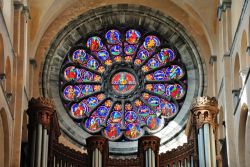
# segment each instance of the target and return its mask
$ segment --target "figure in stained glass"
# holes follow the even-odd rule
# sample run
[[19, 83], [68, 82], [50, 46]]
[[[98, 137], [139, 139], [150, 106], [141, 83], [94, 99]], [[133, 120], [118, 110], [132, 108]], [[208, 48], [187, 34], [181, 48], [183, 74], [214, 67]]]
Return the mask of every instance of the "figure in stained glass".
[[159, 128], [161, 122], [159, 118], [155, 115], [152, 115], [148, 116], [146, 123], [147, 121], [147, 127], [151, 130], [157, 130], [155, 129]]
[[179, 99], [183, 97], [185, 92], [181, 85], [177, 84], [173, 84], [175, 85], [171, 85], [167, 86], [166, 90], [166, 94], [169, 96], [173, 97], [175, 99]]
[[100, 38], [96, 36], [89, 38], [87, 42], [87, 47], [92, 51], [96, 51], [100, 50], [103, 46], [103, 43], [102, 43]]
[[154, 79], [159, 81], [164, 79], [165, 75], [163, 71], [159, 70], [155, 72], [154, 75]]
[[128, 124], [128, 125], [126, 129], [126, 134], [125, 132], [126, 136], [127, 137], [131, 139], [135, 139], [138, 138], [141, 134], [142, 133], [141, 130], [140, 126], [137, 124], [132, 123]]
[[111, 54], [115, 56], [117, 56], [121, 54], [122, 50], [121, 46], [117, 45], [115, 45], [111, 47], [110, 50]]
[[119, 124], [110, 124], [106, 126], [105, 131], [105, 135], [110, 139], [116, 139], [120, 137], [121, 135], [121, 130]]
[[81, 74], [80, 70], [74, 67], [75, 66], [69, 66], [71, 67], [67, 67], [64, 72], [64, 78], [68, 81], [78, 80], [81, 76]]
[[159, 67], [159, 63], [158, 60], [157, 60], [153, 58], [149, 60], [148, 65], [149, 67], [153, 69]]
[[135, 112], [133, 111], [130, 111], [126, 112], [125, 116], [125, 120], [128, 122], [134, 122], [136, 120], [137, 116]]
[[87, 99], [88, 105], [92, 108], [96, 106], [98, 102], [98, 99], [95, 97], [91, 97]]
[[110, 30], [106, 33], [105, 38], [106, 38], [108, 43], [111, 44], [116, 44], [120, 42], [120, 35], [119, 31], [115, 30]]
[[131, 44], [135, 44], [138, 43], [139, 40], [141, 36], [140, 32], [136, 30], [130, 30], [126, 32], [126, 41]]

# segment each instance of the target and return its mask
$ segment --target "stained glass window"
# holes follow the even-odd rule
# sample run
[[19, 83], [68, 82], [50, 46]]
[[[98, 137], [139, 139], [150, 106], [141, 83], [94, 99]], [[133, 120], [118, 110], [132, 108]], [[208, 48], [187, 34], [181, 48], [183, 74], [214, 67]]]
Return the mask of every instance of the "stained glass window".
[[112, 29], [98, 35], [94, 35], [82, 40], [68, 52], [61, 68], [60, 85], [61, 98], [66, 110], [78, 126], [89, 133], [94, 134], [102, 134], [110, 140], [136, 140], [145, 134], [150, 134], [158, 132], [168, 124], [178, 113], [184, 101], [187, 88], [187, 76], [185, 67], [181, 60], [179, 53], [168, 41], [162, 40], [156, 35], [133, 29], [122, 30]]

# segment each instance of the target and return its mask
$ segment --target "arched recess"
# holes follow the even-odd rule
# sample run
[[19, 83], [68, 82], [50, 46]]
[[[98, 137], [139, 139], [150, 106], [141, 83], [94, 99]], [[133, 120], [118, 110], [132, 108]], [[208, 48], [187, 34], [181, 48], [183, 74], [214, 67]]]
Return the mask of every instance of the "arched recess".
[[9, 129], [7, 117], [6, 111], [3, 107], [1, 110], [0, 108], [0, 154], [0, 166], [8, 167], [10, 165], [9, 162], [9, 155], [10, 151], [9, 146], [9, 139], [10, 141], [9, 134]]
[[218, 119], [219, 125], [218, 129], [219, 131], [218, 138], [220, 139], [224, 139], [225, 137], [225, 123], [224, 114], [223, 107], [220, 107], [219, 116], [219, 121]]
[[28, 120], [26, 112], [23, 112], [22, 125], [22, 132], [21, 147], [21, 166], [28, 166], [28, 164], [27, 164], [29, 156], [28, 155], [28, 130], [27, 126], [28, 124]]
[[246, 55], [247, 59], [247, 66], [250, 67], [250, 18], [249, 16], [248, 30], [248, 46], [247, 57]]
[[239, 166], [244, 167], [246, 166], [245, 161], [245, 155], [246, 139], [245, 141], [246, 134], [245, 136], [246, 130], [246, 123], [247, 119], [248, 109], [247, 105], [244, 103], [241, 108], [240, 115], [239, 125], [238, 138], [238, 151], [239, 157], [238, 155], [239, 159]]
[[247, 35], [245, 29], [242, 34], [241, 43], [241, 49], [240, 58], [241, 62], [240, 60], [241, 64], [240, 62], [241, 66], [241, 70], [243, 70], [247, 65], [247, 52], [246, 54], [247, 46]]
[[239, 74], [240, 68], [240, 62], [238, 52], [235, 57], [234, 65], [233, 78], [233, 86], [234, 90], [237, 90], [241, 87]]
[[3, 41], [2, 34], [0, 34], [0, 74], [4, 72], [4, 61], [5, 63], [4, 58], [4, 45]]
[[[249, 160], [250, 154], [250, 147], [249, 143], [250, 139], [250, 127], [249, 129], [250, 125], [250, 113], [247, 113], [247, 117], [246, 128], [246, 133], [245, 144], [246, 148], [245, 152], [246, 166], [249, 167], [250, 165], [250, 158]], [[249, 109], [248, 107], [247, 109]]]
[[27, 129], [28, 121], [28, 117], [26, 113], [27, 112], [23, 112], [23, 116], [22, 120], [23, 118], [22, 123], [22, 142], [28, 142], [28, 127]]
[[12, 77], [11, 66], [10, 59], [8, 56], [6, 62], [5, 67], [6, 81], [6, 87], [5, 85], [6, 91], [7, 93], [11, 93], [12, 87]]

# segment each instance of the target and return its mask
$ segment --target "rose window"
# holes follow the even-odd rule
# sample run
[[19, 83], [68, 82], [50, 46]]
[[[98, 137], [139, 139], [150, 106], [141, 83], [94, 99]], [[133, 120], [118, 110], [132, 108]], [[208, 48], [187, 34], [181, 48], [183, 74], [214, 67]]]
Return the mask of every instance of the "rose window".
[[185, 67], [180, 58], [179, 52], [167, 41], [161, 41], [157, 35], [133, 29], [119, 30], [112, 29], [95, 35], [89, 36], [78, 43], [69, 51], [65, 58], [61, 68], [60, 85], [61, 98], [68, 114], [71, 116], [75, 123], [90, 134], [102, 134], [110, 140], [136, 140], [145, 134], [151, 134], [157, 132], [167, 125], [178, 113], [184, 101], [187, 88], [187, 76]]

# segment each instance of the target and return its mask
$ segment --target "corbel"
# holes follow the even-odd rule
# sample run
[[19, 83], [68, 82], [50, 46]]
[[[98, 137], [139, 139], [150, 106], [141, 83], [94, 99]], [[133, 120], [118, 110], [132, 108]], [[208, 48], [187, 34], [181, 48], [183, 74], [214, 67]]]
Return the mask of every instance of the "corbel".
[[36, 68], [37, 67], [37, 63], [35, 59], [30, 59], [29, 62], [33, 67], [34, 68]]
[[247, 51], [248, 56], [250, 56], [250, 46], [247, 46], [246, 53]]
[[213, 65], [217, 60], [217, 56], [213, 55], [211, 55], [209, 60], [209, 64]]
[[4, 81], [6, 78], [6, 74], [4, 73], [0, 73], [0, 81]]

